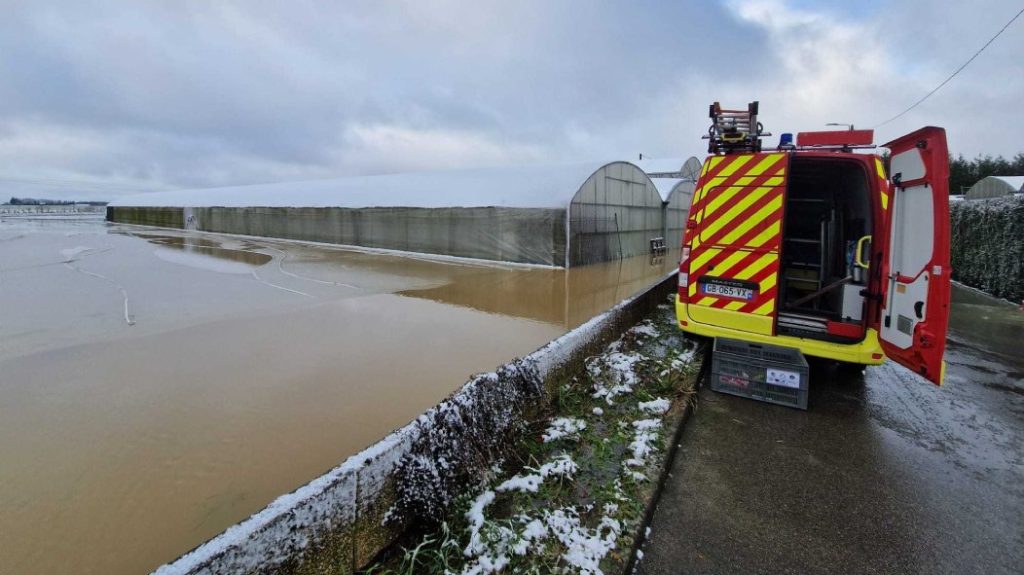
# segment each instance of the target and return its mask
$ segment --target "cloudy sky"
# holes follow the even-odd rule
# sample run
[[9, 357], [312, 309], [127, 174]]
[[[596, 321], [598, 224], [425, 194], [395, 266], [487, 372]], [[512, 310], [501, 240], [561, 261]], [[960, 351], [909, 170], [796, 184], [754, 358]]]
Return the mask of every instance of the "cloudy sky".
[[[177, 1], [152, 2], [0, 1], [0, 198], [12, 195], [108, 199], [132, 192], [447, 168], [614, 159], [702, 156], [707, 106], [714, 100], [737, 106], [760, 99], [762, 121], [772, 133], [819, 129], [827, 122], [849, 122], [871, 128], [905, 109], [955, 70], [1023, 6], [1021, 0], [975, 2], [754, 0], [597, 2], [474, 0], [335, 2]], [[953, 81], [914, 111], [876, 130], [879, 143], [926, 124], [945, 126], [953, 153], [1011, 155], [1024, 150], [1024, 16]]]

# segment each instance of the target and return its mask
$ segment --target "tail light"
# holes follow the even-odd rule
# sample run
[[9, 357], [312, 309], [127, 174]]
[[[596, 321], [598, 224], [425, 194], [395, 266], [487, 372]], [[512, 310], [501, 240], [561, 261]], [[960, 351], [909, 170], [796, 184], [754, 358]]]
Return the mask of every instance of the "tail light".
[[681, 254], [678, 277], [678, 295], [680, 303], [687, 303], [689, 290], [688, 291], [689, 279], [688, 275], [689, 267], [690, 247], [682, 247]]

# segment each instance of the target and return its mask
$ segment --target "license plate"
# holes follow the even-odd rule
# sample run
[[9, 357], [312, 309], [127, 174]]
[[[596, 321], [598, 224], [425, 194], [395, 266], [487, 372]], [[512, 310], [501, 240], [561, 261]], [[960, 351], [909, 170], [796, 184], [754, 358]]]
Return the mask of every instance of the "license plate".
[[732, 286], [719, 285], [710, 283], [706, 283], [702, 285], [704, 295], [745, 300], [752, 300], [754, 295], [754, 290]]

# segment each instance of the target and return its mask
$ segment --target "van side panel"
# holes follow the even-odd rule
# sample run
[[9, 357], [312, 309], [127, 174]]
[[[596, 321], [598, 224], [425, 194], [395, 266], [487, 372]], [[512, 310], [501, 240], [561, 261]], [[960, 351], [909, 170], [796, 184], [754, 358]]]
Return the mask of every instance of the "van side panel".
[[691, 214], [688, 301], [688, 317], [694, 322], [765, 335], [773, 335], [777, 301], [777, 288], [788, 153], [760, 153], [711, 157], [695, 194]]

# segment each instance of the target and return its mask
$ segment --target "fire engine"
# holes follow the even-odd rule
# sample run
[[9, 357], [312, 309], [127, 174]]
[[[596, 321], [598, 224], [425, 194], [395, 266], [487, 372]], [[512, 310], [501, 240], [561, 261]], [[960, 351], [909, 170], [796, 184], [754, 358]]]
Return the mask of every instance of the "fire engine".
[[777, 150], [762, 150], [761, 138], [768, 135], [757, 120], [758, 102], [750, 103], [746, 110], [725, 110], [717, 102], [710, 107], [709, 152], [698, 179], [683, 238], [676, 305], [679, 328], [695, 335], [797, 349], [805, 355], [859, 365], [878, 365], [890, 358], [934, 383], [942, 384], [950, 291], [948, 187], [948, 155], [944, 129], [927, 126], [883, 145], [889, 150], [888, 167], [874, 150], [872, 130], [823, 131], [781, 135]]

